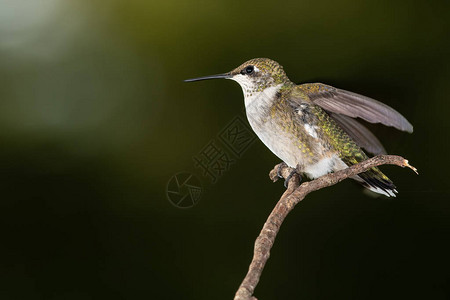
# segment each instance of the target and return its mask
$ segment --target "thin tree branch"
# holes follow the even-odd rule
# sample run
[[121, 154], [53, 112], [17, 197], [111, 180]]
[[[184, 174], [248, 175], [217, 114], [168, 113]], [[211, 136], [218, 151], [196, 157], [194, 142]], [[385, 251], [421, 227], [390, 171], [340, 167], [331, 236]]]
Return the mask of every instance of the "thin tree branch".
[[[258, 283], [264, 267], [270, 255], [270, 250], [274, 243], [276, 237], [281, 225], [288, 214], [294, 207], [310, 193], [317, 190], [333, 185], [345, 179], [366, 171], [373, 167], [386, 164], [396, 165], [402, 167], [408, 167], [418, 174], [416, 168], [410, 165], [407, 160], [402, 157], [393, 155], [379, 155], [358, 164], [337, 172], [328, 174], [311, 181], [300, 184], [298, 175], [292, 176], [287, 189], [283, 194], [268, 218], [255, 242], [254, 255], [247, 274], [235, 295], [235, 300], [257, 300], [253, 295], [255, 289]], [[281, 174], [283, 178], [287, 178], [293, 169], [288, 167], [284, 164], [278, 164], [269, 174], [270, 178], [275, 182], [278, 178], [278, 174]]]

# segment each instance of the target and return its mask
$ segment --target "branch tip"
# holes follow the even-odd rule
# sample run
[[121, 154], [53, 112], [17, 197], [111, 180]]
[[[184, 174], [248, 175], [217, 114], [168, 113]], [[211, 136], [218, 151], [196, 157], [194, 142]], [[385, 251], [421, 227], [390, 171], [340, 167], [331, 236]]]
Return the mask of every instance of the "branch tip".
[[413, 171], [418, 175], [419, 175], [418, 171], [414, 166], [410, 165], [408, 160], [406, 159], [404, 159], [404, 165], [409, 168]]

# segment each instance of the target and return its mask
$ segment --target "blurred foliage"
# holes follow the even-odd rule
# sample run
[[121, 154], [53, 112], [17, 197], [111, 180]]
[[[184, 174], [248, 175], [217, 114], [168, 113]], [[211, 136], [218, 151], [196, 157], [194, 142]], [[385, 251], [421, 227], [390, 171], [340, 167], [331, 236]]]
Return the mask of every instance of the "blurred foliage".
[[[406, 156], [419, 170], [420, 176], [395, 167], [383, 168], [399, 187], [398, 199], [370, 198], [349, 181], [308, 196], [286, 220], [255, 295], [262, 299], [300, 298], [305, 299], [445, 299], [450, 297], [449, 282], [450, 189], [448, 172], [450, 68], [449, 63], [449, 1], [230, 1], [167, 1], [119, 0], [69, 1], [47, 0], [22, 1], [0, 0], [0, 152], [2, 200], [0, 210], [2, 246], [0, 297], [4, 299], [142, 299], [230, 299], [247, 271], [254, 239], [283, 188], [281, 183], [271, 184], [267, 173], [279, 160], [257, 140], [214, 185], [195, 167], [192, 158], [244, 109], [241, 88], [227, 80], [185, 84], [182, 79], [228, 71], [252, 57], [271, 57], [282, 64], [293, 82], [319, 81], [376, 98], [402, 112], [415, 127], [412, 135], [370, 125], [390, 153]], [[171, 176], [182, 170], [195, 173], [202, 181], [205, 190], [199, 203], [192, 209], [176, 209], [166, 198], [166, 185]]]

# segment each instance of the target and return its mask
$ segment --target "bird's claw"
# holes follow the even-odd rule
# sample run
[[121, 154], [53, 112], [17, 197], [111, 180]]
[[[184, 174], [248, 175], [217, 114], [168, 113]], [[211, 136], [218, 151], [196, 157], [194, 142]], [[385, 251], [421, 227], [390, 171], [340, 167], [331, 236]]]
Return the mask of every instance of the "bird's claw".
[[301, 183], [302, 178], [300, 174], [297, 173], [295, 169], [294, 168], [285, 180], [284, 184], [285, 188], [288, 188], [289, 182], [293, 176], [293, 175], [297, 174], [299, 176], [299, 180]]
[[283, 177], [281, 173], [283, 168], [287, 167], [287, 164], [285, 162], [281, 162], [283, 163], [278, 164], [277, 172], [277, 176], [280, 178], [284, 178]]
[[283, 170], [288, 167], [290, 173], [289, 174], [286, 178], [284, 182], [284, 185], [287, 189], [291, 178], [296, 174], [299, 176], [299, 180], [301, 181], [301, 177], [298, 173], [296, 168], [290, 168], [285, 162], [281, 162], [270, 172], [269, 177], [271, 178], [273, 182], [275, 182], [280, 178], [285, 178], [282, 174]]

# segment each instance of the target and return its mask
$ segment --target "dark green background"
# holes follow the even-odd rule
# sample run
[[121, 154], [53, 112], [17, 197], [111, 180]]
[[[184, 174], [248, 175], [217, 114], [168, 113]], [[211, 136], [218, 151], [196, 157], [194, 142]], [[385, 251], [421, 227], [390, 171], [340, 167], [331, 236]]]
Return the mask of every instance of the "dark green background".
[[[3, 1], [0, 5], [0, 223], [0, 298], [10, 299], [231, 299], [248, 269], [255, 237], [283, 190], [282, 183], [271, 184], [267, 173], [279, 160], [257, 140], [214, 185], [194, 165], [192, 158], [244, 109], [240, 86], [228, 80], [185, 84], [181, 79], [225, 72], [254, 57], [269, 57], [280, 62], [293, 82], [322, 82], [377, 98], [402, 112], [415, 127], [412, 135], [377, 126], [370, 126], [391, 154], [405, 155], [421, 174], [396, 167], [383, 168], [400, 190], [397, 199], [371, 198], [349, 180], [310, 195], [286, 218], [255, 294], [260, 299], [446, 299], [450, 298], [450, 194], [448, 168], [450, 93], [449, 1], [424, 1], [292, 1], [146, 1], [142, 0], [88, 1]], [[181, 210], [170, 204], [165, 195], [167, 183], [171, 176], [182, 170], [196, 173], [205, 188], [201, 201], [193, 208]]]

